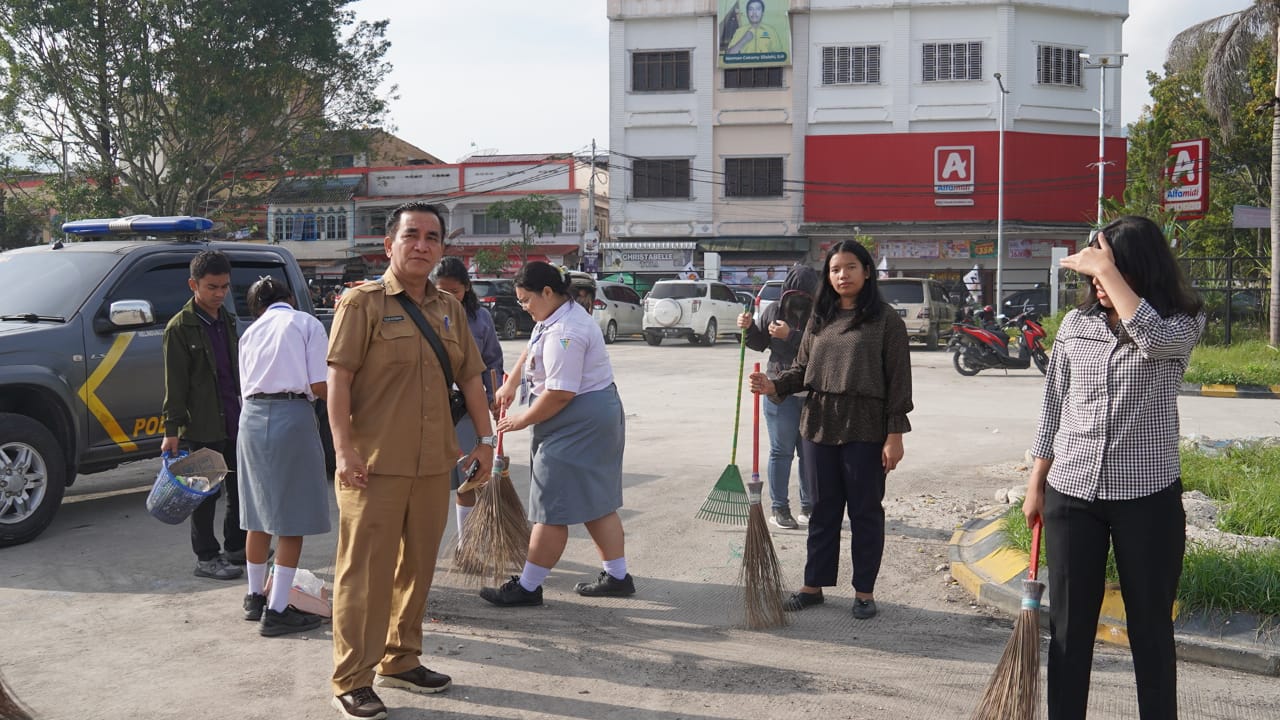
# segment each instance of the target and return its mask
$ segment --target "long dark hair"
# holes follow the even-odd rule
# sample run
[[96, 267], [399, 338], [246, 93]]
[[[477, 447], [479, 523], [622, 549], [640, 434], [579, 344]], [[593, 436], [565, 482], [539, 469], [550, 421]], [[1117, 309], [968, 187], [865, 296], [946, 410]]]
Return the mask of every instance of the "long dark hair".
[[473, 289], [467, 268], [459, 258], [450, 256], [442, 258], [434, 273], [437, 278], [445, 277], [450, 278], [462, 284], [464, 288], [464, 294], [462, 300], [462, 304], [469, 318], [474, 320], [480, 307], [479, 301]]
[[267, 276], [259, 279], [251, 285], [247, 294], [247, 300], [250, 310], [255, 318], [259, 316], [271, 305], [278, 302], [285, 302], [291, 305], [295, 305], [295, 299], [288, 285], [283, 281], [271, 276]]
[[868, 250], [858, 242], [847, 240], [836, 243], [828, 252], [823, 263], [821, 284], [811, 317], [811, 323], [814, 331], [820, 330], [826, 325], [832, 322], [840, 308], [840, 297], [831, 282], [830, 273], [830, 265], [833, 257], [839, 253], [850, 253], [856, 256], [859, 262], [868, 273], [863, 286], [856, 299], [853, 317], [845, 331], [850, 330], [864, 323], [878, 318], [884, 307], [884, 303], [878, 290], [877, 275], [872, 258]]
[[540, 293], [543, 288], [549, 288], [556, 294], [567, 297], [569, 296], [569, 289], [564, 277], [560, 270], [551, 264], [541, 261], [531, 261], [518, 271], [514, 279], [515, 285], [529, 292]]
[[[1145, 299], [1162, 318], [1181, 313], [1194, 317], [1201, 311], [1204, 302], [1191, 286], [1176, 260], [1162, 230], [1151, 220], [1143, 216], [1128, 215], [1117, 218], [1099, 231], [1111, 248], [1117, 268], [1131, 288], [1140, 298]], [[1096, 287], [1089, 281], [1085, 301], [1080, 305], [1083, 310], [1097, 303]]]

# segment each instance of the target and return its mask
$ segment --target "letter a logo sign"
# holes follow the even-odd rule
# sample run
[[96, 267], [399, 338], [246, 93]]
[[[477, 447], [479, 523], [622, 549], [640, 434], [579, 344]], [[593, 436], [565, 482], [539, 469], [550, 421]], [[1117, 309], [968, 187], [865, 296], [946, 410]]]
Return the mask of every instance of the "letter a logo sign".
[[933, 185], [937, 194], [972, 193], [974, 188], [974, 146], [940, 146], [935, 148]]
[[1208, 206], [1208, 165], [1209, 151], [1207, 138], [1189, 141], [1173, 143], [1170, 148], [1165, 173], [1166, 186], [1164, 204], [1166, 209], [1179, 213], [1179, 219], [1191, 219], [1203, 216]]

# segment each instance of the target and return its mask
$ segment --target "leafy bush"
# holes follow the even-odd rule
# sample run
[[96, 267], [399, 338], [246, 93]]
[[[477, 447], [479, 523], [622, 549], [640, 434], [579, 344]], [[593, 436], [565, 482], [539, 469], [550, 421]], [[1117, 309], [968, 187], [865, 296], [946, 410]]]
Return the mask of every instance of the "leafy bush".
[[1244, 342], [1237, 342], [1230, 346], [1222, 346], [1201, 344], [1193, 350], [1190, 365], [1185, 376], [1185, 382], [1199, 384], [1229, 384], [1280, 385], [1280, 352], [1266, 344], [1264, 340], [1251, 340]]

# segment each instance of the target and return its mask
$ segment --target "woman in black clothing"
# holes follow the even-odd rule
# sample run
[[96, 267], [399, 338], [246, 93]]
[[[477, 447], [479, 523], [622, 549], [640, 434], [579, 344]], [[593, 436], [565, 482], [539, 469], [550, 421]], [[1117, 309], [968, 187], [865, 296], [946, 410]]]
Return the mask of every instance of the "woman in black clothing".
[[907, 415], [912, 410], [910, 362], [907, 331], [901, 318], [888, 308], [878, 293], [875, 266], [868, 251], [857, 242], [843, 241], [831, 248], [824, 263], [824, 278], [794, 365], [771, 379], [761, 372], [750, 375], [752, 391], [782, 397], [804, 390], [808, 391], [800, 421], [804, 447], [803, 458], [817, 494], [810, 520], [804, 586], [786, 601], [787, 610], [801, 610], [824, 601], [822, 588], [836, 585], [841, 527], [846, 511], [851, 522], [855, 619], [875, 617], [874, 586], [883, 553], [885, 516], [882, 504], [886, 473], [896, 468], [904, 454], [902, 434], [911, 430]]

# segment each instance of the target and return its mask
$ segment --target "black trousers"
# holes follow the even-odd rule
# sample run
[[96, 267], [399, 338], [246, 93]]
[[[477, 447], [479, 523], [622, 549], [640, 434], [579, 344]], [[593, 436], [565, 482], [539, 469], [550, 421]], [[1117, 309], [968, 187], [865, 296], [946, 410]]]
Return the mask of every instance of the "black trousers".
[[[230, 553], [245, 549], [246, 533], [240, 526], [240, 511], [236, 467], [236, 443], [234, 439], [210, 443], [188, 442], [192, 451], [204, 448], [210, 448], [221, 453], [230, 471], [224, 479], [219, 492], [205, 499], [193, 512], [190, 519], [192, 549], [199, 560], [205, 561], [217, 558], [223, 549]], [[227, 499], [223, 528], [223, 542], [221, 547], [213, 529], [218, 499], [224, 492]]]
[[1176, 659], [1172, 616], [1185, 548], [1185, 517], [1181, 502], [1181, 484], [1179, 480], [1164, 490], [1141, 498], [1117, 501], [1084, 501], [1047, 487], [1043, 512], [1045, 540], [1049, 557], [1050, 639], [1047, 674], [1049, 720], [1083, 720], [1086, 716], [1095, 634], [1105, 587], [1105, 567], [1109, 543], [1114, 546], [1136, 679], [1140, 717], [1146, 720], [1173, 720], [1177, 718]]
[[805, 439], [802, 462], [806, 463], [807, 471], [813, 485], [813, 511], [809, 520], [804, 583], [810, 587], [836, 586], [838, 574], [841, 528], [846, 511], [851, 525], [852, 585], [857, 592], [872, 593], [881, 563], [884, 545], [885, 515], [882, 503], [885, 491], [885, 475], [882, 459], [883, 444], [876, 442], [853, 442], [837, 446], [817, 444]]

